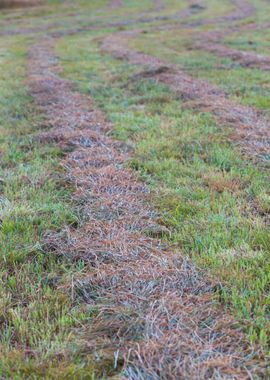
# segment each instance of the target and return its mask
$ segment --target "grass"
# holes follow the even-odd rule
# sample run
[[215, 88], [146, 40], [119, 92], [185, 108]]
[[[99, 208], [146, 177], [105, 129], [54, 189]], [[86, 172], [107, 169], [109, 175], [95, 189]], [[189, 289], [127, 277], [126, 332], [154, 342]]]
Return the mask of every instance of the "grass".
[[113, 136], [121, 140], [128, 141], [134, 146], [135, 154], [130, 164], [152, 188], [154, 202], [162, 214], [162, 219], [173, 231], [170, 242], [178, 245], [181, 250], [193, 258], [200, 268], [210, 273], [221, 283], [220, 296], [225, 305], [233, 310], [246, 327], [252, 344], [259, 341], [266, 354], [269, 354], [270, 310], [269, 280], [270, 266], [269, 257], [270, 253], [268, 215], [270, 208], [269, 174], [243, 158], [238, 150], [227, 142], [228, 129], [222, 130], [216, 126], [211, 115], [206, 113], [194, 114], [190, 111], [183, 110], [172, 92], [164, 86], [150, 80], [131, 80], [139, 70], [133, 66], [100, 53], [98, 46], [95, 42], [96, 34], [88, 33], [64, 38], [58, 43], [57, 52], [61, 58], [64, 68], [65, 76], [75, 81], [80, 89], [92, 96], [114, 124]]
[[[252, 345], [259, 344], [266, 358], [270, 356], [270, 295], [269, 291], [270, 269], [269, 217], [270, 207], [269, 172], [244, 158], [239, 151], [228, 142], [229, 128], [219, 128], [209, 113], [195, 113], [183, 109], [172, 91], [150, 79], [140, 79], [139, 68], [101, 53], [98, 45], [99, 37], [114, 31], [105, 28], [97, 32], [89, 32], [62, 38], [57, 45], [57, 53], [64, 68], [64, 75], [76, 83], [79, 90], [92, 96], [114, 126], [112, 134], [116, 139], [128, 142], [134, 147], [134, 156], [128, 163], [151, 188], [153, 203], [160, 212], [160, 221], [171, 229], [171, 235], [163, 237], [193, 259], [202, 271], [220, 283], [218, 294], [221, 301], [243, 323]], [[67, 228], [80, 225], [80, 216], [72, 197], [73, 187], [67, 181], [61, 163], [63, 151], [48, 143], [40, 143], [36, 137], [46, 125], [44, 117], [37, 112], [26, 83], [26, 71], [27, 49], [34, 39], [16, 36], [0, 39], [0, 138], [1, 142], [0, 173], [0, 377], [16, 379], [90, 379], [105, 378], [115, 374], [112, 361], [94, 360], [87, 347], [87, 333], [98, 310], [73, 296], [73, 278], [79, 278], [91, 273], [91, 268], [81, 260], [76, 264], [64, 253], [60, 256], [44, 244], [48, 235], [63, 234]], [[269, 82], [267, 73], [240, 67], [228, 59], [221, 59], [210, 53], [188, 50], [191, 39], [199, 29], [168, 32], [164, 31], [145, 33], [130, 44], [135, 48], [180, 64], [193, 75], [211, 80], [238, 101], [255, 106], [267, 112], [269, 104]], [[64, 2], [53, 0], [43, 7], [15, 11], [12, 15], [6, 10], [0, 16], [2, 28], [33, 27], [56, 21], [63, 24], [54, 28], [67, 28], [72, 20], [76, 23], [85, 19], [84, 25], [97, 24], [134, 18], [153, 9], [153, 2], [126, 0], [122, 9], [108, 9], [109, 0], [92, 1], [80, 0]], [[251, 38], [255, 51], [262, 52], [267, 49], [268, 33], [258, 31], [251, 35], [226, 37], [227, 44], [249, 49]], [[191, 20], [215, 17], [233, 10], [229, 1], [207, 0], [208, 7], [201, 13], [192, 16]], [[186, 1], [168, 0], [160, 15], [172, 14], [176, 9], [185, 9]], [[263, 0], [251, 0], [260, 9], [256, 21], [261, 22], [267, 21]], [[134, 24], [131, 28], [142, 26]]]
[[228, 14], [234, 10], [236, 8], [230, 3], [231, 2], [226, 0], [221, 3], [216, 0], [208, 0], [205, 4], [205, 10], [198, 14], [193, 16], [191, 19], [193, 20], [210, 19], [215, 17], [224, 16]]
[[[190, 6], [188, 1], [166, 0], [166, 6], [157, 13], [152, 0], [142, 1], [125, 0], [121, 8], [109, 8], [110, 0], [91, 0], [93, 1], [79, 0], [73, 1], [47, 0], [42, 7], [25, 7], [22, 13], [20, 9], [13, 11], [12, 19], [17, 22], [9, 23], [9, 10], [4, 10], [0, 16], [0, 24], [2, 21], [2, 27], [11, 30], [17, 30], [19, 22], [22, 27], [38, 27], [43, 24], [47, 24], [52, 23], [51, 30], [56, 30], [66, 28], [72, 23], [78, 26], [79, 24], [85, 26], [94, 25], [104, 23], [104, 28], [106, 28], [106, 23], [114, 21], [119, 22], [134, 21], [138, 18], [148, 17], [148, 11], [153, 19], [152, 24], [164, 24], [162, 20], [154, 20], [154, 16], [169, 16]], [[234, 8], [227, 1], [221, 4], [216, 0], [208, 0], [206, 9], [202, 11], [201, 16], [193, 15], [189, 20], [195, 20], [199, 17], [214, 17], [222, 13], [226, 14]], [[145, 27], [145, 21], [141, 26], [138, 22], [137, 27]], [[52, 25], [57, 22], [61, 24], [60, 26]], [[170, 22], [177, 23], [177, 19]]]
[[[43, 24], [45, 25], [50, 23], [61, 22], [63, 28], [70, 26], [72, 23], [78, 26], [80, 22], [84, 25], [97, 24], [108, 21], [106, 22], [125, 20], [128, 13], [130, 19], [138, 16], [136, 15], [153, 9], [153, 4], [151, 0], [144, 1], [140, 0], [135, 2], [132, 0], [127, 0], [124, 2], [124, 6], [119, 9], [109, 8], [110, 0], [84, 0], [68, 1], [50, 0], [45, 2], [41, 7], [25, 7], [23, 12], [19, 9], [13, 13], [13, 17], [17, 22], [12, 24], [8, 23], [8, 27], [15, 29], [18, 27], [18, 22], [25, 24], [24, 27], [37, 27]], [[9, 21], [9, 14], [8, 10], [4, 10], [0, 16], [0, 21], [5, 22], [6, 17]], [[175, 0], [170, 0], [174, 3]]]
[[269, 48], [270, 32], [267, 28], [262, 30], [259, 30], [250, 32], [246, 32], [243, 37], [243, 34], [235, 33], [229, 36], [225, 40], [226, 44], [230, 47], [244, 51], [252, 51], [262, 55], [269, 55]]
[[256, 12], [253, 16], [249, 21], [259, 24], [266, 22], [268, 23], [269, 21], [268, 13], [269, 11], [269, 2], [264, 0], [250, 0], [250, 3], [255, 7], [256, 11]]
[[0, 329], [1, 333], [0, 378], [26, 379], [60, 379], [67, 378], [94, 379], [96, 373], [103, 374], [107, 369], [93, 367], [93, 361], [86, 352], [82, 353], [83, 339], [80, 335], [80, 331], [90, 326], [94, 308], [75, 301], [72, 296], [71, 286], [73, 276], [81, 273], [87, 268], [82, 261], [77, 264], [72, 263], [64, 254], [60, 257], [49, 251], [43, 244], [45, 235], [62, 231], [67, 227], [78, 224], [78, 216], [75, 208], [71, 201], [72, 187], [67, 184], [60, 163], [62, 152], [53, 146], [41, 144], [35, 137], [39, 132], [40, 126], [45, 124], [43, 118], [37, 114], [25, 83], [26, 64], [26, 50], [30, 41], [19, 37], [1, 40], [0, 77], [1, 88], [0, 97], [1, 160], [0, 171], [0, 184], [1, 188], [0, 203], [1, 226], [0, 231]]
[[224, 90], [225, 93], [235, 100], [249, 106], [254, 106], [267, 112], [269, 111], [270, 99], [270, 89], [268, 72], [255, 69], [244, 68], [227, 58], [222, 58], [218, 57], [214, 54], [203, 51], [195, 50], [189, 50], [192, 46], [191, 38], [196, 38], [195, 31], [185, 30], [179, 31], [171, 31], [155, 32], [142, 35], [130, 43], [131, 47], [144, 52], [167, 60], [180, 65], [194, 77], [205, 79], [214, 83]]

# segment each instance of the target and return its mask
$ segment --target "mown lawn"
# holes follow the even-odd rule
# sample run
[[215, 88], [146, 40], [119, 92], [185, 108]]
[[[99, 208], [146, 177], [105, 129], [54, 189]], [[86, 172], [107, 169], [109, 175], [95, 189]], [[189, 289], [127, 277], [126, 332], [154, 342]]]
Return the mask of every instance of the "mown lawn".
[[[0, 48], [0, 269], [0, 379], [94, 379], [114, 375], [120, 368], [115, 369], [112, 360], [106, 362], [88, 352], [86, 332], [90, 332], [92, 319], [99, 311], [74, 295], [73, 280], [91, 274], [91, 266], [82, 260], [74, 263], [64, 251], [59, 254], [47, 243], [47, 236], [64, 236], [69, 226], [81, 227], [80, 207], [73, 198], [74, 187], [67, 178], [61, 162], [65, 153], [54, 145], [38, 139], [39, 133], [51, 128], [34, 103], [27, 82], [27, 52], [30, 46], [48, 33], [45, 29], [30, 33], [27, 29], [49, 25], [49, 31], [63, 31], [68, 27], [104, 25], [102, 30], [68, 35], [56, 41], [56, 53], [64, 69], [62, 74], [76, 84], [78, 90], [90, 95], [113, 124], [112, 136], [130, 145], [135, 152], [128, 163], [151, 188], [153, 204], [160, 213], [160, 223], [169, 227], [171, 234], [162, 238], [194, 261], [203, 275], [212, 277], [217, 283], [217, 296], [225, 308], [233, 312], [245, 329], [252, 345], [261, 347], [262, 359], [270, 356], [270, 225], [269, 221], [270, 203], [269, 169], [251, 161], [229, 142], [230, 127], [216, 124], [211, 114], [184, 109], [177, 97], [169, 88], [141, 75], [141, 69], [100, 52], [101, 37], [121, 29], [147, 28], [151, 25], [166, 25], [166, 19], [142, 21], [150, 10], [152, 18], [157, 14], [151, 0], [142, 1], [124, 0], [122, 9], [108, 8], [110, 0], [81, 0], [71, 1], [50, 0], [43, 6], [14, 11], [12, 18], [6, 9], [0, 16], [0, 31], [17, 32], [19, 27], [26, 28], [25, 37], [1, 35]], [[129, 43], [131, 47], [181, 65], [190, 74], [216, 83], [235, 101], [254, 106], [269, 116], [270, 93], [268, 72], [241, 67], [230, 60], [205, 52], [190, 49], [196, 33], [214, 28], [208, 25], [190, 27], [186, 26], [178, 31], [148, 31]], [[226, 35], [224, 44], [268, 55], [269, 31], [257, 31], [253, 33]], [[207, 0], [206, 8], [182, 22], [187, 23], [228, 14], [233, 8], [230, 1]], [[257, 16], [241, 22], [267, 22], [269, 7], [264, 0], [250, 0], [258, 9]], [[169, 16], [186, 8], [188, 1], [164, 0], [166, 6], [158, 15]], [[123, 23], [114, 29], [105, 25], [110, 21]], [[132, 20], [138, 20], [138, 24], [127, 25]], [[177, 19], [172, 19], [168, 24], [177, 23]]]
[[73, 300], [71, 287], [73, 275], [84, 271], [84, 263], [73, 264], [64, 254], [60, 257], [43, 245], [48, 234], [64, 231], [66, 227], [78, 223], [77, 211], [72, 203], [72, 189], [66, 180], [64, 171], [60, 165], [62, 154], [60, 150], [52, 146], [40, 143], [36, 137], [46, 126], [46, 120], [37, 113], [25, 82], [26, 76], [26, 53], [29, 41], [23, 38], [10, 37], [0, 42], [0, 87], [0, 123], [1, 145], [0, 180], [0, 211], [1, 215], [0, 242], [0, 344], [1, 348], [0, 363], [0, 378], [16, 379], [74, 378], [75, 374], [82, 378], [93, 378], [93, 362], [87, 359], [87, 353], [81, 353], [82, 348], [76, 331], [90, 323], [93, 310], [85, 305], [78, 304]]
[[80, 89], [92, 96], [114, 124], [113, 136], [132, 144], [135, 152], [130, 164], [150, 186], [153, 192], [153, 201], [162, 214], [162, 221], [172, 229], [171, 243], [177, 244], [180, 250], [191, 256], [201, 269], [220, 281], [220, 297], [226, 306], [231, 309], [244, 324], [249, 334], [251, 342], [259, 342], [267, 354], [269, 350], [269, 340], [270, 324], [269, 320], [270, 304], [269, 284], [270, 276], [270, 268], [269, 255], [270, 251], [269, 230], [270, 193], [269, 172], [263, 168], [242, 157], [240, 152], [228, 142], [229, 128], [220, 128], [209, 113], [197, 113], [182, 109], [180, 103], [168, 88], [151, 80], [139, 77], [139, 69], [125, 62], [116, 60], [108, 55], [101, 53], [97, 41], [99, 36], [94, 33], [87, 33], [76, 36], [63, 38], [58, 44], [57, 51], [64, 66], [65, 76], [75, 81]]
[[[147, 38], [143, 34], [130, 43], [130, 47], [154, 56], [164, 58], [169, 61], [180, 65], [186, 71], [197, 78], [208, 80], [219, 86], [225, 93], [238, 102], [246, 105], [253, 106], [263, 110], [269, 114], [270, 98], [270, 93], [269, 72], [258, 69], [253, 69], [241, 67], [240, 63], [234, 62], [228, 58], [218, 57], [215, 54], [193, 48], [192, 40], [196, 41], [196, 32], [186, 29], [183, 30], [154, 32], [147, 33]], [[236, 43], [238, 40], [235, 35]], [[240, 41], [242, 49], [243, 44]], [[200, 33], [198, 29], [197, 34]], [[230, 43], [232, 46], [232, 39]]]

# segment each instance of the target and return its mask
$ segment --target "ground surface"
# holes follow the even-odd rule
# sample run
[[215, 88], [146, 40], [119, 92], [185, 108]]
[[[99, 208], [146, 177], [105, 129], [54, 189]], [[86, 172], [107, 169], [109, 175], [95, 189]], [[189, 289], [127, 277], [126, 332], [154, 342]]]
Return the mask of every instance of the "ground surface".
[[0, 137], [1, 141], [0, 180], [0, 304], [0, 378], [7, 379], [265, 379], [270, 378], [270, 241], [269, 237], [270, 187], [269, 175], [270, 161], [270, 43], [269, 20], [270, 4], [264, 0], [76, 0], [37, 2], [0, 0]]

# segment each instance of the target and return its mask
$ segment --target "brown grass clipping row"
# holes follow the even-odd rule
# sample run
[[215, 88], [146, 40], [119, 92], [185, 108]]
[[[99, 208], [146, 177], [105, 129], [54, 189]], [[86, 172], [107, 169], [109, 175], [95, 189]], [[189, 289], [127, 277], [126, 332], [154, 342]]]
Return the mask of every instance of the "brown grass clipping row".
[[94, 306], [97, 312], [92, 318], [92, 325], [77, 332], [81, 338], [82, 351], [93, 355], [93, 360], [108, 361], [116, 368], [123, 364], [121, 378], [139, 380], [172, 379], [251, 379], [257, 374], [263, 376], [263, 369], [259, 367], [258, 353], [251, 350], [241, 329], [234, 320], [215, 300], [215, 285], [209, 281], [201, 278], [193, 264], [178, 252], [166, 247], [157, 236], [163, 233], [164, 228], [157, 223], [157, 215], [149, 203], [149, 191], [145, 185], [137, 180], [135, 174], [124, 166], [129, 154], [124, 145], [107, 137], [111, 127], [90, 99], [73, 91], [70, 83], [60, 78], [58, 64], [52, 52], [53, 43], [52, 39], [43, 39], [29, 52], [29, 82], [38, 107], [46, 116], [52, 129], [39, 137], [45, 141], [52, 141], [70, 151], [63, 162], [67, 177], [76, 187], [74, 198], [81, 208], [81, 222], [78, 228], [68, 228], [60, 234], [47, 236], [46, 244], [51, 254], [67, 255], [75, 260], [82, 259], [89, 264], [89, 270], [66, 286], [72, 291], [73, 297], [83, 303]]
[[135, 65], [139, 65], [145, 68], [144, 72], [141, 76], [151, 77], [169, 86], [175, 91], [183, 106], [198, 111], [210, 112], [215, 118], [219, 126], [229, 126], [233, 128], [230, 137], [233, 142], [237, 145], [249, 156], [257, 159], [264, 164], [268, 165], [268, 158], [270, 154], [270, 120], [253, 107], [244, 106], [229, 99], [223, 91], [218, 87], [204, 80], [197, 79], [187, 73], [178, 65], [169, 63], [164, 60], [151, 56], [129, 48], [128, 42], [136, 37], [144, 31], [141, 30], [121, 31], [104, 38], [101, 46], [102, 50], [111, 53], [115, 58], [127, 60]]

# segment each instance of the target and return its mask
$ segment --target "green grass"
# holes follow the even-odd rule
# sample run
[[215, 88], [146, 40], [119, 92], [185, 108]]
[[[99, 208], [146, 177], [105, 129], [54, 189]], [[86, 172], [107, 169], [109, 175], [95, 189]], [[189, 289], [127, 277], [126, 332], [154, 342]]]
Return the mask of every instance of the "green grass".
[[[138, 14], [152, 10], [153, 4], [151, 0], [139, 0], [135, 2], [132, 0], [125, 0], [123, 6], [120, 8], [109, 8], [110, 0], [78, 0], [74, 1], [68, 0], [63, 1], [59, 0], [46, 0], [41, 7], [25, 7], [23, 12], [19, 9], [13, 11], [12, 19], [17, 22], [10, 23], [6, 26], [10, 29], [18, 29], [18, 21], [27, 28], [28, 26], [37, 27], [42, 24], [46, 24], [58, 22], [62, 23], [64, 27], [68, 27], [72, 23], [80, 23], [84, 20], [84, 25], [103, 23], [115, 21], [126, 20], [128, 14], [128, 19], [136, 17]], [[5, 22], [5, 18], [10, 18], [10, 10], [3, 10], [0, 16], [0, 21]], [[53, 16], [52, 20], [49, 16]], [[175, 0], [170, 1], [174, 3]], [[3, 22], [3, 28], [5, 25]], [[185, 3], [181, 6], [183, 7]]]
[[270, 98], [269, 73], [258, 69], [251, 69], [245, 68], [227, 58], [222, 58], [218, 57], [214, 54], [203, 51], [195, 50], [190, 50], [191, 44], [191, 39], [195, 37], [194, 31], [186, 30], [181, 31], [155, 32], [142, 35], [130, 43], [131, 47], [151, 55], [165, 59], [170, 62], [178, 64], [186, 71], [195, 77], [205, 79], [212, 82], [220, 87], [233, 99], [246, 105], [258, 107], [269, 114]]
[[[26, 51], [29, 41], [19, 37], [1, 40], [0, 53], [0, 110], [1, 152], [0, 175], [0, 253], [0, 343], [1, 347], [0, 364], [0, 377], [12, 379], [71, 379], [75, 378], [86, 379], [94, 379], [94, 374], [99, 369], [93, 367], [93, 360], [85, 353], [81, 353], [85, 343], [80, 335], [80, 331], [90, 325], [93, 312], [91, 307], [73, 300], [71, 293], [72, 277], [86, 270], [84, 263], [73, 264], [64, 254], [60, 257], [43, 246], [44, 237], [49, 233], [64, 231], [66, 227], [78, 224], [78, 216], [71, 200], [72, 188], [66, 184], [63, 171], [59, 165], [62, 155], [61, 151], [53, 146], [41, 144], [34, 138], [39, 132], [39, 125], [44, 125], [42, 118], [35, 112], [33, 102], [25, 85], [25, 69]], [[99, 373], [104, 373], [105, 369], [101, 368]]]
[[205, 10], [204, 10], [198, 14], [193, 16], [191, 20], [196, 20], [209, 19], [222, 16], [225, 16], [234, 10], [235, 8], [231, 3], [230, 1], [226, 0], [221, 2], [217, 0], [208, 0], [204, 3], [201, 4], [205, 6]]
[[266, 0], [249, 0], [250, 3], [254, 6], [256, 10], [255, 14], [251, 17], [249, 21], [254, 22], [259, 25], [259, 24], [267, 22], [266, 23], [270, 22], [269, 21], [269, 17], [268, 17], [270, 9], [270, 5], [268, 1]]
[[269, 174], [243, 158], [238, 150], [228, 143], [226, 134], [230, 129], [221, 130], [217, 127], [211, 115], [206, 113], [194, 114], [190, 111], [184, 110], [169, 89], [151, 80], [132, 80], [133, 75], [138, 73], [138, 68], [100, 53], [98, 47], [95, 43], [96, 34], [89, 33], [62, 39], [57, 46], [57, 52], [63, 63], [65, 76], [75, 81], [80, 89], [92, 96], [114, 124], [113, 137], [132, 143], [136, 152], [130, 164], [150, 186], [153, 192], [153, 202], [162, 214], [163, 221], [173, 230], [170, 242], [177, 244], [182, 252], [190, 256], [203, 270], [211, 273], [221, 284], [220, 296], [225, 304], [232, 309], [245, 326], [249, 334], [251, 342], [260, 342], [266, 353], [269, 352], [270, 306], [269, 282], [270, 278], [270, 260], [269, 227], [266, 220], [270, 209]]
[[[210, 114], [184, 110], [170, 89], [149, 79], [138, 79], [139, 68], [100, 53], [97, 43], [99, 37], [114, 30], [104, 29], [99, 32], [86, 33], [61, 39], [57, 46], [57, 52], [64, 66], [64, 75], [76, 83], [80, 90], [92, 96], [114, 125], [113, 137], [130, 143], [134, 148], [134, 156], [128, 163], [151, 188], [153, 205], [160, 211], [162, 221], [173, 233], [163, 238], [179, 247], [179, 251], [191, 257], [203, 272], [220, 282], [219, 298], [243, 323], [252, 344], [259, 343], [266, 356], [270, 354], [270, 295], [269, 291], [270, 269], [269, 217], [270, 207], [269, 173], [243, 158], [238, 150], [229, 144], [227, 135], [231, 130], [218, 128]], [[80, 218], [72, 197], [73, 187], [65, 180], [65, 173], [60, 164], [64, 153], [50, 144], [41, 144], [36, 137], [46, 122], [36, 109], [25, 82], [27, 49], [33, 40], [16, 36], [2, 38], [0, 44], [0, 253], [0, 377], [16, 379], [86, 379], [107, 378], [112, 372], [113, 362], [96, 362], [87, 350], [87, 334], [97, 310], [74, 297], [71, 290], [73, 279], [89, 274], [91, 270], [83, 261], [75, 263], [66, 255], [57, 255], [43, 244], [48, 234], [64, 233], [66, 228], [78, 225]], [[192, 36], [202, 29], [198, 28], [178, 31], [145, 33], [132, 42], [131, 46], [181, 65], [193, 75], [210, 80], [219, 85], [235, 100], [268, 111], [270, 98], [268, 73], [241, 68], [228, 59], [222, 59], [205, 52], [188, 50]], [[83, 25], [98, 24], [133, 19], [150, 11], [153, 17], [153, 1], [124, 0], [124, 8], [107, 10], [108, 0], [82, 0], [70, 1], [51, 0], [43, 7], [15, 11], [11, 17], [8, 10], [0, 14], [1, 28], [33, 27], [48, 23], [61, 22], [60, 30], [85, 19]], [[269, 32], [256, 32], [248, 34], [227, 36], [226, 43], [241, 49], [253, 49], [258, 52], [268, 51]], [[229, 13], [233, 8], [229, 1], [206, 0], [207, 8], [186, 21], [215, 17]], [[168, 0], [160, 15], [168, 15], [187, 6], [187, 1]], [[266, 2], [262, 0], [250, 0], [258, 7], [258, 14], [250, 21], [267, 22]], [[143, 24], [144, 28], [166, 22], [161, 20]], [[142, 27], [139, 23], [129, 28]]]
[[[86, 0], [76, 0], [76, 2], [69, 0], [62, 1], [60, 0], [46, 0], [42, 2], [41, 6], [33, 6], [27, 7], [27, 6], [22, 9], [18, 7], [12, 10], [12, 14], [15, 19], [20, 19], [25, 20], [32, 21], [32, 18], [38, 18], [39, 22], [43, 21], [43, 17], [49, 16], [51, 15], [56, 16], [60, 16], [64, 12], [78, 12], [78, 10], [83, 11], [83, 10], [88, 11], [91, 15], [98, 14], [102, 13], [108, 4], [110, 0], [91, 0], [90, 2]], [[10, 18], [10, 11], [8, 8], [1, 10], [1, 14], [0, 19]]]
[[262, 55], [269, 55], [270, 51], [270, 32], [268, 28], [267, 29], [250, 31], [245, 33], [235, 33], [226, 37], [224, 42], [230, 47], [243, 51], [250, 51], [255, 52]]

